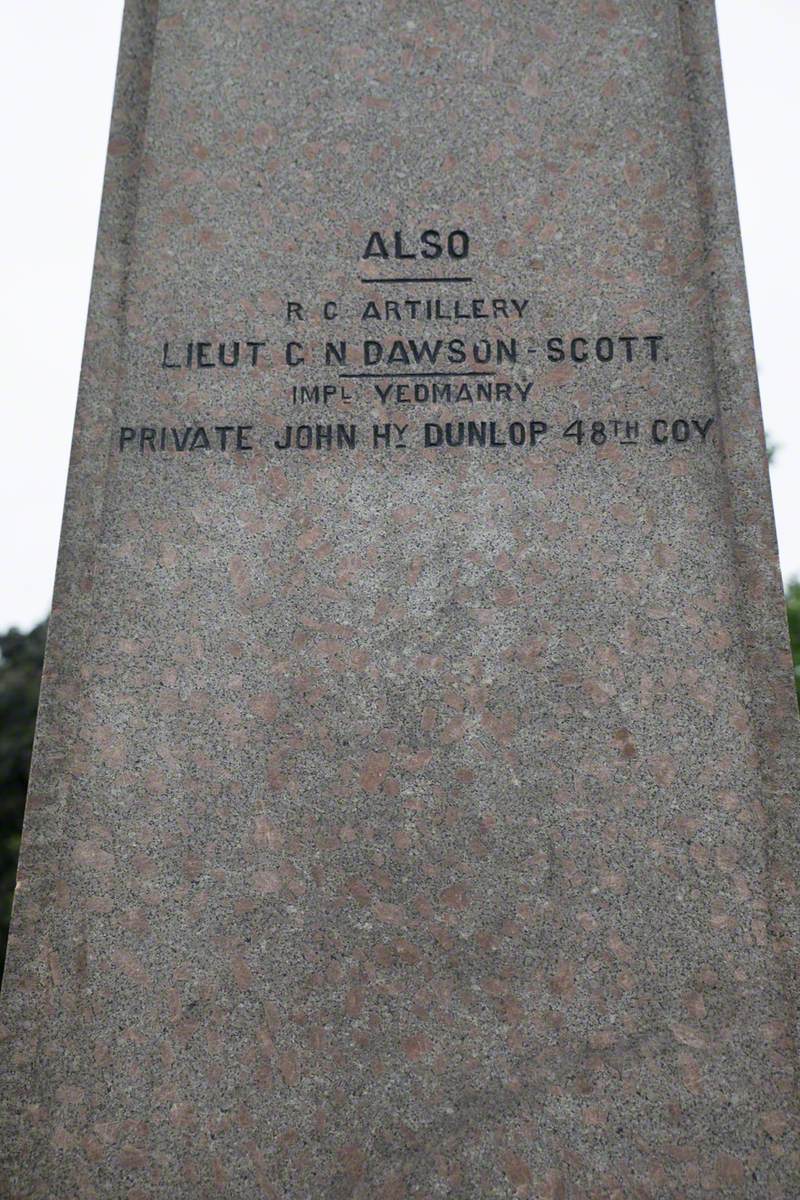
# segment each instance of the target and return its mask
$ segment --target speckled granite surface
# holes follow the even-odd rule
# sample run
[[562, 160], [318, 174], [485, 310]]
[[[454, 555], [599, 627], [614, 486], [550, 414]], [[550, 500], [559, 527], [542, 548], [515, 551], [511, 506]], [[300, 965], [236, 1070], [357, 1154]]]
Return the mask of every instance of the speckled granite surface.
[[362, 1200], [667, 1200], [795, 1200], [800, 1193], [795, 1119], [796, 725], [713, 17], [709, 0], [518, 0], [328, 2], [128, 0], [52, 629], [0, 1026], [2, 1195], [13, 1199]]

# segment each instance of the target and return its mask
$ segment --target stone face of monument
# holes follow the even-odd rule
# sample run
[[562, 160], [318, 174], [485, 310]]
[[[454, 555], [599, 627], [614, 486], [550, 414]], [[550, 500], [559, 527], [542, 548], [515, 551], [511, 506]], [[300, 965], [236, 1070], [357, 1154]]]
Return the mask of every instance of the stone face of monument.
[[800, 1187], [794, 1117], [796, 900], [795, 715], [711, 0], [220, 1], [128, 0], [57, 584], [0, 1025], [2, 1189], [13, 1200], [419, 1200], [529, 1197], [533, 1200], [796, 1200]]

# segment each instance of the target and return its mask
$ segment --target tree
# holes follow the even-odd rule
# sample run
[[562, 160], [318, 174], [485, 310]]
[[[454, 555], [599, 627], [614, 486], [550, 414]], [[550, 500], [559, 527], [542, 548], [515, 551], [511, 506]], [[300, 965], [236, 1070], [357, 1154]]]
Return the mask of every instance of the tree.
[[13, 629], [0, 637], [0, 977], [5, 956], [28, 780], [46, 638], [47, 624], [46, 620], [26, 635]]
[[794, 669], [795, 684], [800, 706], [800, 580], [795, 579], [790, 582], [786, 591], [787, 616]]

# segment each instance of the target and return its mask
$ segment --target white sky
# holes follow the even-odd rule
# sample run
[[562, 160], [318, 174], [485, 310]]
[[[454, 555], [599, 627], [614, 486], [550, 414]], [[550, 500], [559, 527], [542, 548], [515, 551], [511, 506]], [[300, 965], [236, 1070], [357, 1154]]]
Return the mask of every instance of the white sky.
[[[0, 327], [3, 331], [0, 401], [0, 632], [12, 624], [28, 629], [49, 611], [82, 348], [113, 87], [122, 0], [5, 0], [0, 45], [0, 154], [4, 179], [0, 191]], [[800, 247], [796, 220], [800, 209], [800, 172], [796, 128], [800, 112], [800, 0], [717, 0], [739, 200], [765, 422], [779, 450], [771, 473], [784, 578], [800, 574], [800, 526], [794, 516], [800, 491], [800, 418], [795, 394], [800, 312]]]

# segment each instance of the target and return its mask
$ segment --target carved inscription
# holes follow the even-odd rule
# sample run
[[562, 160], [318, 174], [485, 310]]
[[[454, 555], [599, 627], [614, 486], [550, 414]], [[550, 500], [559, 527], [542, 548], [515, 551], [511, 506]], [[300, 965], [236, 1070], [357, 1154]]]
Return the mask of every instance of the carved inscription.
[[[671, 360], [667, 333], [650, 329], [542, 330], [532, 295], [481, 293], [469, 262], [474, 242], [467, 230], [430, 228], [417, 231], [371, 230], [360, 250], [358, 284], [395, 291], [385, 298], [340, 297], [309, 304], [301, 298], [285, 299], [285, 323], [298, 333], [282, 339], [254, 333], [217, 340], [194, 336], [165, 336], [154, 364], [160, 372], [191, 372], [197, 376], [244, 371], [258, 374], [276, 367], [287, 379], [282, 401], [290, 410], [352, 409], [352, 419], [334, 421], [288, 418], [276, 436], [275, 428], [260, 429], [245, 417], [223, 424], [120, 424], [116, 439], [119, 454], [246, 454], [255, 448], [277, 456], [288, 452], [409, 451], [537, 452], [563, 439], [587, 451], [613, 445], [659, 449], [709, 445], [716, 418], [676, 403], [676, 411], [650, 415], [620, 402], [620, 385], [663, 370]], [[609, 376], [609, 386], [597, 400], [597, 413], [575, 418], [574, 411], [560, 416], [542, 397], [542, 378], [552, 387], [588, 372], [596, 382], [598, 369]], [[363, 420], [376, 406], [403, 409], [396, 421]], [[337, 336], [336, 323], [363, 324], [365, 337]], [[327, 335], [310, 338], [304, 330], [321, 326]], [[443, 336], [437, 331], [448, 324], [458, 328]], [[419, 285], [437, 285], [433, 296]], [[434, 336], [424, 326], [436, 325]]]

